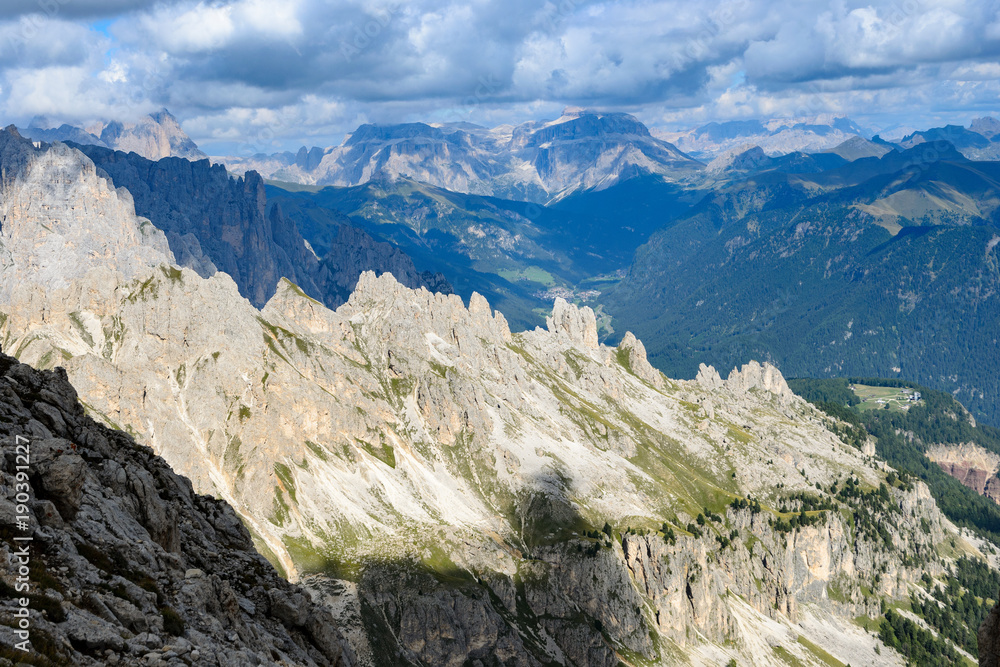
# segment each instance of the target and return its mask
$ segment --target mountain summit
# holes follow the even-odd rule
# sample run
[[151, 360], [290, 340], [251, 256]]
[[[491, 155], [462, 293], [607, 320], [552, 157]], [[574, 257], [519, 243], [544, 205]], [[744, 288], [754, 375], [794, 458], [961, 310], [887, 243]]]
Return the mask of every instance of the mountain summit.
[[41, 117], [34, 118], [27, 128], [20, 130], [22, 135], [35, 141], [51, 142], [56, 141], [93, 145], [129, 152], [134, 152], [153, 161], [166, 157], [179, 157], [197, 161], [207, 157], [183, 130], [177, 120], [165, 109], [132, 121], [117, 121], [99, 122], [84, 128], [64, 124], [55, 128], [49, 127], [49, 121]]

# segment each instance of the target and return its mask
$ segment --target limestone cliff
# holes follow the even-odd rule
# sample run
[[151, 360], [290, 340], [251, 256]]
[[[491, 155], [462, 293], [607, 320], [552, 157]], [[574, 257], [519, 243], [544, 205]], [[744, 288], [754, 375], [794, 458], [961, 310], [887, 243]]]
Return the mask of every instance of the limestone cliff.
[[1000, 456], [972, 443], [965, 443], [958, 445], [936, 445], [928, 449], [926, 453], [927, 458], [936, 463], [946, 473], [955, 478], [964, 485], [1000, 504]]
[[167, 110], [163, 110], [129, 121], [98, 122], [85, 129], [66, 124], [53, 128], [46, 118], [36, 118], [21, 133], [35, 141], [51, 143], [56, 141], [99, 146], [128, 153], [132, 152], [152, 160], [157, 160], [167, 157], [179, 157], [197, 161], [207, 157], [183, 130], [177, 120]]

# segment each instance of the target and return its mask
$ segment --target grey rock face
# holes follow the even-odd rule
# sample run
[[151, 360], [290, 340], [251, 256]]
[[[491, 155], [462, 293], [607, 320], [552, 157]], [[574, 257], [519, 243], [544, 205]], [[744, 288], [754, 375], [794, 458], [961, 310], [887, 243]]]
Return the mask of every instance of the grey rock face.
[[639, 377], [657, 388], [662, 389], [665, 385], [662, 373], [653, 367], [648, 361], [645, 348], [641, 341], [637, 340], [631, 332], [626, 332], [618, 346], [617, 353], [626, 355], [625, 362], [626, 367]]
[[592, 309], [588, 307], [578, 308], [569, 304], [561, 297], [557, 297], [554, 302], [552, 314], [546, 318], [547, 328], [550, 333], [565, 335], [575, 345], [593, 349], [597, 349], [599, 345], [596, 324], [596, 318]]
[[[298, 587], [288, 583], [254, 550], [252, 540], [228, 505], [194, 492], [189, 481], [174, 474], [162, 459], [124, 434], [99, 425], [86, 416], [64, 372], [40, 372], [0, 354], [0, 438], [9, 443], [19, 436], [30, 440], [30, 504], [39, 521], [32, 537], [32, 647], [53, 661], [76, 665], [141, 664], [151, 649], [163, 647], [163, 659], [172, 651], [180, 664], [207, 665], [248, 664], [351, 665], [352, 655], [326, 612]], [[0, 488], [15, 488], [15, 448], [6, 448], [0, 463]], [[29, 425], [54, 412], [66, 428], [60, 436]], [[15, 625], [15, 600], [6, 597], [0, 604], [0, 622]], [[7, 563], [21, 545], [6, 537], [0, 543], [0, 561]], [[5, 586], [15, 585], [12, 567], [0, 574]], [[238, 596], [250, 602], [252, 612], [237, 604]]]
[[[130, 195], [125, 191], [118, 192], [112, 183], [98, 175], [93, 164], [78, 152], [60, 143], [45, 151], [32, 154], [25, 165], [22, 152], [16, 156], [20, 177], [4, 184], [0, 197], [0, 220], [5, 221], [0, 231], [0, 263], [8, 267], [0, 292], [7, 294], [23, 289], [30, 283], [53, 289], [65, 287], [82, 276], [90, 266], [113, 266], [128, 280], [153, 263], [172, 259], [163, 234], [148, 222], [136, 219]], [[87, 260], [83, 262], [64, 262], [68, 253]], [[17, 140], [9, 132], [5, 132], [8, 142]]]

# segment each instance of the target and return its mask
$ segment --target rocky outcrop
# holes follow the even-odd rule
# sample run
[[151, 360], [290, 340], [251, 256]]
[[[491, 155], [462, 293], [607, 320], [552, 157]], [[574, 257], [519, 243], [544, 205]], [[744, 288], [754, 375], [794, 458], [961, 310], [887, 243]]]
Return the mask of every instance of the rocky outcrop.
[[957, 445], [938, 445], [928, 448], [926, 454], [927, 458], [936, 463], [946, 473], [977, 493], [1000, 503], [1000, 456], [970, 442]]
[[320, 262], [316, 274], [316, 282], [323, 294], [327, 295], [323, 302], [329, 307], [336, 307], [347, 301], [364, 271], [371, 271], [377, 274], [390, 273], [402, 284], [411, 288], [425, 287], [432, 292], [452, 294], [452, 287], [443, 274], [417, 270], [409, 256], [390, 243], [377, 241], [364, 231], [350, 225], [342, 224], [335, 239], [330, 242], [329, 250]]
[[554, 302], [552, 312], [546, 319], [547, 328], [550, 333], [566, 336], [573, 344], [587, 348], [595, 349], [599, 347], [595, 314], [590, 307], [578, 308], [569, 304], [561, 297], [557, 297]]
[[[0, 586], [6, 591], [0, 602], [0, 642], [7, 658], [20, 655], [49, 664], [98, 665], [116, 664], [225, 665], [352, 665], [354, 659], [327, 609], [314, 603], [301, 588], [288, 583], [254, 550], [251, 537], [229, 505], [194, 492], [189, 481], [173, 473], [164, 461], [123, 433], [106, 428], [87, 417], [64, 371], [40, 372], [0, 354], [0, 439], [11, 444], [0, 459], [0, 507], [5, 530], [0, 546]], [[28, 544], [30, 631], [24, 654], [14, 648], [27, 637], [18, 635], [17, 564], [23, 562], [23, 546]], [[24, 528], [15, 530], [14, 518], [26, 512]], [[23, 504], [17, 493], [26, 493], [30, 500]]]
[[761, 389], [776, 395], [784, 402], [789, 402], [793, 400], [795, 395], [790, 389], [779, 370], [766, 361], [763, 365], [755, 361], [751, 361], [738, 370], [734, 368], [730, 373], [725, 383], [726, 387], [732, 390], [740, 392], [748, 392], [754, 389]]
[[[30, 162], [18, 168], [21, 176], [3, 186], [0, 197], [0, 244], [5, 270], [0, 292], [10, 300], [13, 292], [28, 289], [27, 285], [37, 285], [47, 289], [60, 289], [83, 277], [89, 265], [112, 265], [128, 281], [153, 263], [172, 259], [163, 234], [146, 220], [136, 219], [129, 192], [116, 190], [112, 183], [98, 175], [93, 164], [78, 152], [60, 143], [46, 151], [32, 154]], [[88, 259], [87, 263], [62, 261], [68, 252]]]
[[648, 361], [645, 348], [641, 341], [637, 340], [631, 332], [626, 332], [617, 348], [617, 354], [629, 370], [642, 379], [660, 390], [665, 384], [662, 373], [653, 367]]

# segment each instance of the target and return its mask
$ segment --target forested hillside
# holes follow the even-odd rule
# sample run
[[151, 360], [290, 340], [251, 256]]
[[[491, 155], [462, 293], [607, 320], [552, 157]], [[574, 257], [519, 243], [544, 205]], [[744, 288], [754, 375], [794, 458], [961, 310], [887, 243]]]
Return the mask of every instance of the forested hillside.
[[739, 182], [702, 201], [687, 217], [653, 235], [639, 250], [625, 280], [604, 298], [619, 331], [630, 329], [645, 341], [653, 363], [669, 374], [692, 377], [701, 361], [727, 369], [753, 358], [772, 360], [788, 375], [905, 377], [954, 394], [981, 420], [1000, 422], [997, 398], [1000, 387], [1000, 355], [996, 355], [1000, 278], [995, 247], [1000, 239], [1000, 164], [969, 162], [948, 145], [933, 153], [937, 161], [924, 163], [918, 150], [858, 160], [844, 167], [811, 175], [770, 173]]

